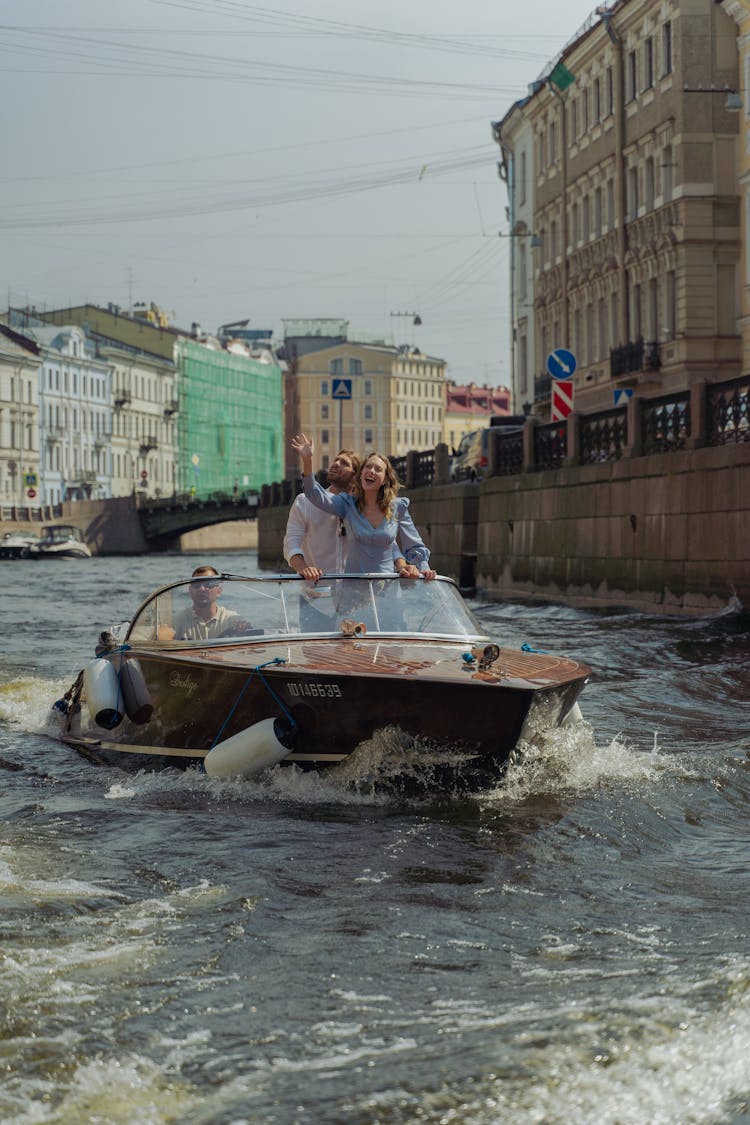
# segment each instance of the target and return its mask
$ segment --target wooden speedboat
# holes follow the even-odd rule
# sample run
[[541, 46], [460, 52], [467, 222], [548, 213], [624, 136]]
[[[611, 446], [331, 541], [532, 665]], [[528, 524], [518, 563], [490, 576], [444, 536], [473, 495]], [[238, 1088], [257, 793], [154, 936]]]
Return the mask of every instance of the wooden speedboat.
[[80, 529], [75, 526], [58, 524], [43, 527], [41, 537], [30, 548], [29, 557], [35, 559], [67, 559], [88, 558], [92, 557], [92, 552], [84, 540]]
[[466, 776], [498, 777], [518, 743], [533, 739], [566, 722], [591, 670], [568, 657], [496, 645], [485, 633], [450, 579], [404, 581], [395, 575], [327, 576], [314, 585], [294, 576], [252, 578], [224, 575], [175, 583], [152, 594], [120, 634], [102, 633], [98, 653], [57, 707], [64, 712], [63, 740], [98, 762], [128, 767], [199, 766], [212, 775], [253, 775], [275, 762], [315, 770], [340, 766], [385, 727], [402, 731], [414, 755], [436, 748]]

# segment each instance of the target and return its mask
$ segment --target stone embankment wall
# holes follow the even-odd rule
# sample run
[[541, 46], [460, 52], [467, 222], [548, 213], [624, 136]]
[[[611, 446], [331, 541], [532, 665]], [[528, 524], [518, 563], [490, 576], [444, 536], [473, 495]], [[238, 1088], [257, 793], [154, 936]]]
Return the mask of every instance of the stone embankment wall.
[[569, 467], [552, 472], [489, 479], [481, 488], [475, 585], [486, 595], [495, 597], [527, 595], [582, 605], [630, 605], [646, 611], [699, 613], [722, 608], [736, 599], [750, 607], [750, 443], [649, 456], [597, 465]]
[[[736, 600], [750, 607], [750, 442], [509, 476], [492, 477], [479, 484], [437, 484], [409, 491], [414, 519], [431, 548], [434, 568], [489, 598], [527, 598], [601, 607], [627, 606], [653, 612], [697, 614], [721, 609]], [[259, 514], [259, 561], [270, 568], [278, 568], [287, 511], [287, 506], [262, 509]]]

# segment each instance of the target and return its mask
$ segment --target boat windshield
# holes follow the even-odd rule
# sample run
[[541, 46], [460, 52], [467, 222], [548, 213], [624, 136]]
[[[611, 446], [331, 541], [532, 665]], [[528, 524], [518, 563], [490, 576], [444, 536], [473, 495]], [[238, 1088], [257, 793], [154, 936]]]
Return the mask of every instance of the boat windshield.
[[68, 541], [73, 539], [79, 542], [83, 541], [80, 529], [74, 526], [64, 525], [50, 525], [42, 528], [42, 534], [43, 538], [51, 543], [59, 543]]
[[251, 578], [223, 575], [184, 581], [159, 590], [142, 605], [128, 630], [127, 643], [228, 643], [265, 636], [390, 633], [424, 635], [462, 639], [483, 638], [485, 634], [450, 579], [404, 581], [395, 575], [325, 576], [314, 585], [297, 577]]

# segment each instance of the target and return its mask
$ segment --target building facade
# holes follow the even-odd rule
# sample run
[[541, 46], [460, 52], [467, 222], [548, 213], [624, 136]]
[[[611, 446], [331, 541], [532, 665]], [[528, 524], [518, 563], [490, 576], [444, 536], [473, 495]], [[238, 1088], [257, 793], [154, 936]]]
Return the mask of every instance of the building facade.
[[388, 455], [401, 456], [412, 450], [431, 449], [442, 440], [445, 393], [445, 361], [423, 354], [415, 348], [363, 343], [347, 340], [324, 348], [299, 354], [294, 365], [288, 399], [299, 429], [314, 438], [319, 465], [325, 469], [340, 448], [350, 448], [361, 454], [378, 450]]
[[[38, 411], [40, 454], [40, 496], [42, 505], [56, 505], [65, 500], [104, 499], [112, 496], [112, 367], [96, 356], [82, 329], [76, 325], [52, 326], [26, 314], [17, 330], [39, 347], [42, 363], [39, 370]], [[11, 313], [11, 321], [19, 319]]]
[[[535, 242], [532, 261], [533, 352], [527, 361], [534, 373], [533, 403], [543, 416], [550, 402], [550, 378], [545, 359], [557, 347], [572, 351], [576, 359], [575, 408], [596, 411], [612, 406], [618, 392], [663, 395], [702, 380], [721, 381], [740, 373], [740, 341], [737, 329], [740, 211], [735, 162], [739, 118], [729, 93], [738, 91], [737, 35], [732, 19], [715, 0], [609, 0], [593, 16], [518, 104], [494, 127], [511, 198], [510, 213], [517, 217], [520, 207], [520, 151], [527, 151], [527, 173], [533, 177], [533, 214], [523, 220]], [[513, 327], [517, 342], [523, 336], [524, 320], [517, 305]], [[521, 386], [521, 365], [516, 354], [514, 378]]]
[[113, 370], [112, 454], [113, 464], [113, 496], [129, 496], [136, 490], [143, 494], [157, 497], [170, 495], [175, 491], [176, 419], [178, 408], [177, 371], [174, 363], [142, 352], [131, 352], [120, 346], [98, 340], [98, 353], [111, 363]]
[[175, 353], [180, 391], [177, 438], [176, 487], [178, 492], [235, 492], [260, 488], [263, 484], [280, 479], [283, 474], [283, 392], [281, 368], [269, 352], [262, 358], [253, 358], [246, 348], [226, 350], [216, 342], [215, 347], [183, 337], [178, 342]]
[[506, 415], [510, 413], [511, 399], [511, 390], [506, 387], [479, 386], [473, 383], [461, 385], [449, 380], [446, 385], [446, 398], [443, 433], [442, 439], [450, 448], [457, 449], [463, 435], [476, 429], [489, 426], [492, 415]]
[[56, 324], [69, 323], [78, 325], [85, 333], [89, 349], [111, 368], [111, 423], [108, 432], [111, 460], [111, 487], [113, 496], [128, 496], [137, 490], [141, 495], [169, 496], [175, 489], [175, 465], [176, 417], [178, 409], [178, 382], [174, 351], [179, 332], [158, 320], [149, 308], [150, 317], [132, 318], [113, 305], [103, 309], [92, 304], [39, 313], [44, 322]]
[[40, 483], [41, 473], [38, 417], [41, 353], [38, 345], [0, 324], [0, 505], [39, 508], [42, 504]]
[[739, 62], [739, 76], [738, 99], [740, 103], [739, 130], [737, 145], [737, 171], [741, 218], [742, 246], [739, 287], [739, 318], [738, 329], [742, 342], [742, 373], [750, 372], [750, 255], [748, 251], [748, 240], [750, 236], [750, 3], [746, 0], [722, 0], [722, 7], [735, 22], [736, 27]]

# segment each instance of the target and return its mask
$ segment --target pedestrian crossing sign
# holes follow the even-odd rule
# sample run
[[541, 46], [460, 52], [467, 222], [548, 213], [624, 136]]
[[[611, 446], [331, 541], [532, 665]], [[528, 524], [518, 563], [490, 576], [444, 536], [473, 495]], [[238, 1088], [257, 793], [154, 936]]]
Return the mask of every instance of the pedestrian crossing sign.
[[333, 380], [332, 387], [332, 398], [342, 400], [348, 400], [352, 398], [352, 379], [337, 378]]

